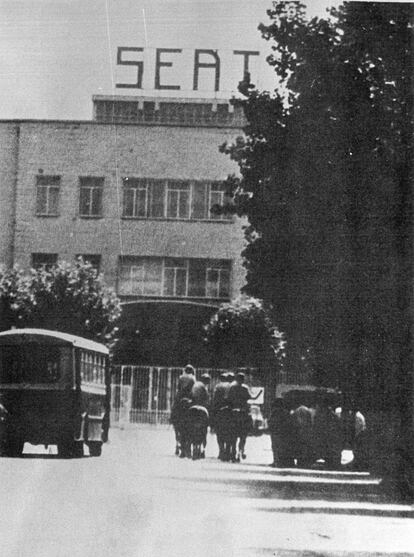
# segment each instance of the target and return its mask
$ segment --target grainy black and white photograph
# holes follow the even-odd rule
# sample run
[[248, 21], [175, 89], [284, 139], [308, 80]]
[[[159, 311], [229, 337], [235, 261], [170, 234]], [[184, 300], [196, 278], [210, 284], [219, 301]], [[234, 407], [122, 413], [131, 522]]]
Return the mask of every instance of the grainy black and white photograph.
[[11, 557], [414, 557], [413, 172], [414, 2], [309, 0], [0, 0], [0, 556]]

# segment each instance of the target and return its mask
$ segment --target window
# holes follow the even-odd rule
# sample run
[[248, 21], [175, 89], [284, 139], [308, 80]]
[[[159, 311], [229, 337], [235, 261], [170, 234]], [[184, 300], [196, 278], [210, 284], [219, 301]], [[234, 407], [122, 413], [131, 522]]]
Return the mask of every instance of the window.
[[161, 180], [142, 178], [133, 178], [127, 177], [123, 179], [123, 203], [122, 216], [125, 218], [165, 218], [165, 204], [166, 180]]
[[190, 182], [186, 181], [179, 181], [169, 180], [167, 183], [167, 217], [175, 219], [186, 219], [190, 218]]
[[148, 182], [146, 179], [130, 178], [123, 178], [123, 217], [149, 217], [149, 207]]
[[58, 216], [60, 181], [60, 176], [49, 176], [41, 175], [37, 177], [36, 204], [36, 215], [41, 216]]
[[137, 123], [142, 122], [158, 123], [162, 125], [175, 124], [181, 124], [193, 126], [221, 126], [242, 128], [247, 124], [242, 107], [234, 107], [230, 113], [229, 108], [229, 103], [218, 102], [215, 109], [213, 103], [157, 101], [157, 105], [152, 101], [144, 101], [142, 111], [136, 100], [126, 101], [122, 100], [94, 99], [95, 117], [97, 121], [108, 121]]
[[100, 270], [101, 260], [101, 255], [99, 254], [77, 254], [76, 257], [77, 259], [80, 258], [86, 263], [88, 263], [96, 270], [97, 274], [98, 274]]
[[9, 346], [3, 346], [0, 355], [0, 383], [9, 384], [50, 384], [57, 383], [64, 377], [65, 367], [65, 360], [68, 356], [66, 347], [54, 346], [37, 342], [27, 342], [17, 350], [15, 345]]
[[122, 257], [120, 261], [119, 284], [118, 290], [120, 295], [133, 296], [175, 297], [180, 298], [211, 298], [215, 299], [230, 298], [230, 278], [231, 262], [227, 260], [215, 260], [172, 258], [128, 257]]
[[227, 261], [211, 261], [207, 263], [206, 274], [206, 298], [226, 298], [230, 296], [230, 269]]
[[42, 268], [46, 270], [50, 270], [50, 268], [57, 264], [58, 260], [58, 254], [54, 253], [32, 253], [32, 259], [31, 264], [33, 268], [38, 269]]
[[80, 192], [79, 213], [81, 217], [98, 217], [102, 216], [102, 205], [103, 185], [104, 179], [97, 177], [80, 177]]
[[91, 383], [99, 385], [105, 385], [105, 357], [100, 354], [86, 351], [82, 350], [81, 354], [80, 365], [81, 380], [87, 383]]
[[210, 183], [209, 186], [209, 191], [208, 214], [208, 218], [218, 220], [222, 220], [229, 217], [222, 213], [220, 214], [215, 213], [212, 209], [216, 206], [223, 206], [225, 202], [225, 188], [219, 183]]
[[216, 205], [222, 205], [226, 203], [225, 187], [219, 182], [181, 180], [168, 180], [141, 178], [124, 177], [123, 182], [123, 207], [122, 212], [123, 218], [164, 218], [182, 220], [229, 220], [231, 216], [224, 214], [216, 214], [210, 210]]
[[119, 282], [119, 293], [122, 295], [161, 296], [162, 291], [162, 259], [157, 258], [123, 257], [121, 260]]
[[223, 214], [215, 214], [210, 209], [216, 205], [222, 205], [226, 203], [225, 187], [221, 184], [208, 182], [183, 180], [166, 180], [142, 178], [127, 177], [123, 179], [123, 205], [122, 214], [123, 218], [165, 218], [181, 220], [193, 219], [198, 220], [229, 220], [229, 215]]
[[188, 287], [188, 260], [180, 259], [164, 259], [164, 266], [163, 295], [170, 296], [183, 297], [187, 295]]

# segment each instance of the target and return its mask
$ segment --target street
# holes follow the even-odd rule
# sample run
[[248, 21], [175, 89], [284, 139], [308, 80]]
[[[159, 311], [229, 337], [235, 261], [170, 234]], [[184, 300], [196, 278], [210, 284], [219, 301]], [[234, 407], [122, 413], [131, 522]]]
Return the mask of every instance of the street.
[[172, 429], [131, 427], [124, 430], [110, 429], [110, 443], [104, 446], [102, 457], [62, 460], [57, 457], [55, 448], [25, 446], [25, 453], [22, 459], [0, 458], [1, 485], [0, 537], [2, 557], [174, 557], [289, 556], [414, 555], [414, 507], [382, 504], [369, 494], [375, 491], [376, 483], [364, 474], [355, 477], [352, 486], [345, 475], [330, 473], [290, 472], [268, 468], [271, 461], [270, 443], [267, 436], [247, 439], [247, 460], [240, 464], [218, 462], [215, 437], [210, 434], [206, 459], [194, 462], [174, 456], [174, 437]]

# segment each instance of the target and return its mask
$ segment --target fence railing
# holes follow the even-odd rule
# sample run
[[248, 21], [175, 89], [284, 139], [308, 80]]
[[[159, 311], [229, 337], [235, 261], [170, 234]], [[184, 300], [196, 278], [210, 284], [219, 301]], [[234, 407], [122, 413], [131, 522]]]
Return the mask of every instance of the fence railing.
[[[182, 372], [182, 368], [172, 367], [120, 365], [113, 368], [112, 384], [111, 423], [138, 423], [165, 424], [169, 423], [169, 417], [177, 390], [178, 379]], [[264, 386], [262, 380], [263, 372], [254, 368], [242, 369], [246, 377], [246, 383], [253, 386]], [[222, 372], [229, 371], [224, 369], [198, 368], [196, 372], [196, 378], [200, 377], [203, 373], [207, 373], [211, 376], [210, 391], [213, 392]]]

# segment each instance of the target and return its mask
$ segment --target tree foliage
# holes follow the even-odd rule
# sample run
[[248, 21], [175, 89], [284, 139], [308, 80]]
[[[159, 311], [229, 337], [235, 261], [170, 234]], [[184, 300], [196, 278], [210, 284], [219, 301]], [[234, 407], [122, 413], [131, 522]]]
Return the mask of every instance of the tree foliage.
[[258, 90], [246, 79], [239, 87], [245, 98], [234, 102], [242, 104], [248, 122], [244, 138], [221, 148], [240, 165], [240, 178], [233, 176], [228, 180], [238, 214], [248, 216], [249, 224], [246, 230], [247, 246], [244, 252], [247, 269], [247, 293], [262, 298], [273, 305], [280, 325], [286, 333], [289, 361], [296, 367], [305, 356], [311, 360], [322, 383], [352, 388], [357, 394], [368, 377], [375, 387], [387, 391], [387, 373], [400, 367], [402, 343], [407, 341], [407, 315], [401, 307], [410, 305], [411, 296], [407, 289], [411, 246], [411, 190], [413, 150], [413, 58], [412, 54], [413, 14], [411, 5], [369, 2], [349, 2], [333, 12], [331, 18], [306, 20], [304, 7], [301, 3], [279, 2], [268, 13], [271, 23], [260, 27], [263, 37], [271, 42], [274, 53], [267, 60], [274, 68], [277, 87], [273, 93]]
[[242, 367], [249, 366], [255, 367], [266, 366], [280, 367], [283, 358], [285, 343], [283, 339], [283, 335], [274, 324], [270, 311], [264, 305], [262, 301], [251, 297], [241, 296], [232, 302], [222, 304], [217, 312], [213, 315], [205, 329], [206, 334], [205, 338], [209, 347], [216, 355], [221, 366], [229, 365]]
[[14, 327], [34, 327], [52, 329], [93, 339], [110, 346], [115, 342], [116, 322], [120, 315], [120, 302], [113, 290], [105, 286], [102, 278], [90, 264], [79, 260], [75, 264], [61, 263], [50, 268], [32, 269], [27, 273], [17, 268], [0, 272], [0, 292], [1, 324], [2, 330]]

